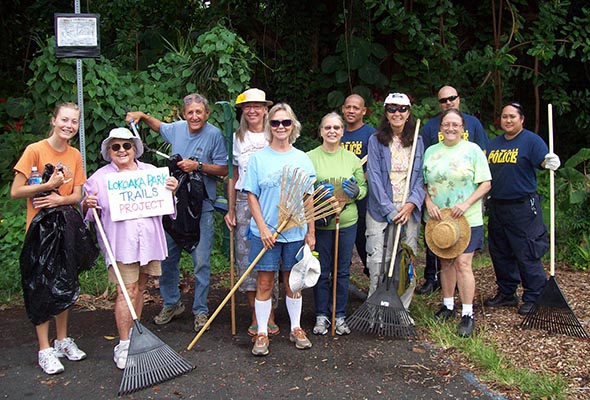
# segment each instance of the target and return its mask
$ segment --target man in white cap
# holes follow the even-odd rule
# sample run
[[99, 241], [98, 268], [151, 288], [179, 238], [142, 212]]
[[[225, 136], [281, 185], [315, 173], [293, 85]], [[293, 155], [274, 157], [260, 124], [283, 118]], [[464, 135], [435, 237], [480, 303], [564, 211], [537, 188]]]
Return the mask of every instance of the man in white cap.
[[[415, 291], [419, 294], [429, 294], [436, 290], [440, 289], [440, 261], [436, 255], [426, 246], [426, 263], [424, 273], [425, 283]], [[474, 116], [463, 112], [465, 123], [465, 131], [463, 135], [463, 139], [476, 143], [485, 152], [487, 148], [488, 141], [488, 137], [480, 121]], [[440, 142], [443, 138], [440, 130], [441, 114], [430, 119], [423, 127], [420, 132], [424, 145], [425, 150], [432, 145]], [[461, 99], [456, 89], [451, 86], [443, 86], [438, 92], [438, 101], [441, 112], [451, 108], [459, 110]]]
[[[203, 202], [200, 223], [200, 242], [191, 252], [194, 267], [195, 285], [195, 293], [192, 309], [194, 316], [194, 330], [199, 332], [207, 322], [208, 318], [207, 296], [209, 291], [210, 273], [210, 256], [214, 231], [213, 224], [214, 202], [216, 195], [216, 182], [213, 178], [228, 175], [227, 153], [223, 136], [220, 130], [207, 122], [210, 112], [209, 104], [206, 98], [196, 93], [187, 95], [183, 100], [183, 120], [172, 123], [165, 123], [140, 111], [127, 113], [126, 120], [136, 124], [143, 120], [150, 128], [161, 135], [165, 142], [171, 144], [171, 153], [178, 154], [183, 158], [176, 165], [185, 172], [197, 171], [203, 174], [207, 197]], [[180, 291], [178, 286], [180, 274], [179, 264], [182, 248], [167, 232], [168, 256], [162, 263], [162, 274], [160, 278], [160, 292], [164, 302], [162, 311], [153, 319], [155, 323], [161, 325], [170, 322], [173, 318], [181, 315], [185, 308], [180, 299]]]

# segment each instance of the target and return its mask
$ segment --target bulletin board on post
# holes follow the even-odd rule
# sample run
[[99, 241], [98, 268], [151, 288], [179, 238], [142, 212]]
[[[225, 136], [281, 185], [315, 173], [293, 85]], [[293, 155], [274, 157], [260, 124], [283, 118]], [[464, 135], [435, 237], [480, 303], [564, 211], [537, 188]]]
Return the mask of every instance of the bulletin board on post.
[[106, 175], [107, 189], [110, 212], [113, 221], [118, 221], [173, 214], [175, 210], [172, 192], [165, 187], [166, 178], [170, 175], [168, 167], [162, 167], [146, 170], [142, 170], [119, 172], [114, 172]]
[[54, 25], [56, 40], [56, 58], [96, 58], [100, 57], [100, 14], [54, 13]]

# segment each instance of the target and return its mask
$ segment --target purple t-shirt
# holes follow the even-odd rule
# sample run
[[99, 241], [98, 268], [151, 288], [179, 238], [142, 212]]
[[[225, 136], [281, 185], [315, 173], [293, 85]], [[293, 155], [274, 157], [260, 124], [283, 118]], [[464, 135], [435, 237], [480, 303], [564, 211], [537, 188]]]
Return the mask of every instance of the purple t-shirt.
[[[162, 224], [162, 217], [158, 216], [119, 221], [112, 221], [108, 198], [108, 191], [106, 187], [106, 175], [118, 171], [117, 166], [112, 162], [97, 170], [87, 181], [84, 185], [84, 193], [96, 195], [98, 199], [98, 204], [101, 208], [100, 212], [102, 224], [116, 260], [123, 263], [133, 263], [139, 261], [140, 265], [144, 265], [153, 260], [164, 260], [168, 254], [164, 230]], [[155, 169], [155, 166], [136, 160], [139, 170]], [[99, 235], [99, 242], [105, 258], [105, 265], [111, 265], [110, 260]], [[85, 221], [94, 221], [92, 210], [87, 210]]]

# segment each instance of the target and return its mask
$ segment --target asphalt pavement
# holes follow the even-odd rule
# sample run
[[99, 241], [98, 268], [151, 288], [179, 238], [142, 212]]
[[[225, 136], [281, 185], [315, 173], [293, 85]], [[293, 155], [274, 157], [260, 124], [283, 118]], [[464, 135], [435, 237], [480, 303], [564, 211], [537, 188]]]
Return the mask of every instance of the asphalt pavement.
[[[251, 356], [251, 339], [246, 332], [249, 318], [244, 296], [237, 293], [237, 335], [231, 336], [229, 303], [190, 352], [185, 349], [194, 337], [193, 318], [188, 307], [182, 316], [163, 326], [154, 325], [151, 320], [160, 308], [159, 304], [145, 304], [143, 320], [144, 326], [196, 367], [191, 373], [123, 397], [137, 399], [313, 399], [325, 398], [346, 399], [503, 399], [477, 382], [476, 376], [436, 357], [433, 349], [421, 340], [397, 340], [356, 332], [344, 337], [318, 336], [311, 334], [314, 320], [312, 292], [306, 289], [304, 296], [303, 324], [314, 346], [308, 350], [297, 350], [289, 340], [288, 316], [283, 301], [276, 312], [281, 334], [271, 339], [270, 354], [264, 358]], [[34, 328], [21, 307], [0, 311], [3, 351], [0, 360], [0, 397], [11, 399], [115, 399], [123, 374], [112, 361], [112, 351], [118, 340], [112, 310], [73, 310], [70, 319], [70, 334], [88, 355], [88, 359], [78, 362], [64, 360], [65, 372], [54, 376], [45, 375], [37, 364], [37, 348]], [[209, 303], [211, 312], [225, 294], [225, 290], [218, 289], [211, 293]], [[349, 307], [353, 310], [362, 305], [362, 300], [351, 296]], [[184, 304], [191, 304], [192, 298], [189, 294], [183, 296]]]

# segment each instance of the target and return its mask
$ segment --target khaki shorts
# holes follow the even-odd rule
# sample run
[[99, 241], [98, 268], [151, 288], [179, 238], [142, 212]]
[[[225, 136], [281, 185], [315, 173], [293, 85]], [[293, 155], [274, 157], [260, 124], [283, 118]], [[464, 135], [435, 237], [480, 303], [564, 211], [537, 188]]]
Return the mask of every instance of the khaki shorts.
[[[116, 262], [124, 283], [129, 284], [134, 283], [139, 281], [139, 276], [140, 272], [152, 276], [161, 276], [161, 261], [157, 260], [153, 260], [140, 268], [139, 262], [127, 264]], [[114, 283], [118, 283], [115, 272], [111, 265], [109, 265], [108, 272], [108, 280]]]

